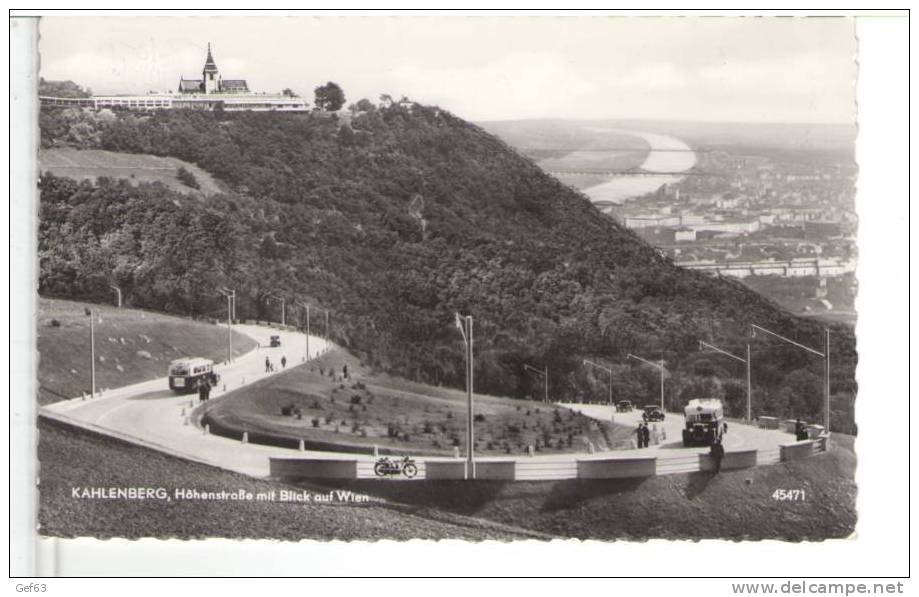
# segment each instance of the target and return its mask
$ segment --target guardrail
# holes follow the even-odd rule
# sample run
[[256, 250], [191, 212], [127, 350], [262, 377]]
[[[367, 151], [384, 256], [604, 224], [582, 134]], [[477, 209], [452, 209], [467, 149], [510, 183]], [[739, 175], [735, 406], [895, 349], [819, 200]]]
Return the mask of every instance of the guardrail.
[[[600, 480], [605, 479], [632, 479], [672, 474], [712, 471], [713, 465], [710, 454], [694, 452], [689, 454], [663, 457], [657, 456], [625, 456], [556, 458], [546, 459], [536, 457], [498, 460], [480, 460], [475, 462], [475, 479], [503, 481], [554, 481], [580, 479]], [[270, 462], [271, 475], [285, 479], [371, 479], [410, 480], [461, 480], [470, 478], [465, 460], [456, 458], [425, 458], [415, 461], [416, 473], [410, 477], [399, 474], [378, 477], [374, 471], [375, 459], [363, 457], [352, 459], [278, 458], [271, 457]], [[726, 451], [721, 463], [721, 470], [736, 470], [802, 460], [828, 450], [828, 435], [824, 434], [816, 438], [786, 443], [769, 450], [748, 449]]]

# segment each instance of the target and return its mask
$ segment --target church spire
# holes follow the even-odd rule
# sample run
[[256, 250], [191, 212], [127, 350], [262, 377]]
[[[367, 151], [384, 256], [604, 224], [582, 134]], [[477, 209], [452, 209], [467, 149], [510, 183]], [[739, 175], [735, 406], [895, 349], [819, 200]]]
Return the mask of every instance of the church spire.
[[206, 61], [203, 69], [205, 73], [210, 72], [217, 72], [218, 70], [212, 55], [211, 50], [211, 45], [212, 44], [208, 43], [208, 48]]

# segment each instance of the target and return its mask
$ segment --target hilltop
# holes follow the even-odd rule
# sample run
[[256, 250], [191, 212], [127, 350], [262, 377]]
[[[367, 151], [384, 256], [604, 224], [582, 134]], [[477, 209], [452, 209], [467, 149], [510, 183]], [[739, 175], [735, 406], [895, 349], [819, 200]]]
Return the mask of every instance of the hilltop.
[[[103, 179], [93, 184], [49, 175], [41, 179], [40, 290], [44, 294], [98, 300], [109, 292], [105, 281], [112, 275], [136, 305], [189, 314], [218, 312], [222, 299], [213, 289], [225, 285], [237, 288], [241, 318], [278, 318], [276, 304], [266, 304], [269, 294], [281, 294], [331, 312], [332, 339], [359, 355], [369, 366], [423, 382], [459, 387], [463, 385], [463, 346], [452, 320], [455, 310], [476, 317], [476, 387], [486, 394], [536, 396], [543, 381], [523, 372], [523, 363], [549, 367], [549, 393], [553, 399], [606, 399], [606, 378], [583, 369], [582, 358], [600, 359], [614, 366], [614, 397], [642, 401], [657, 394], [657, 372], [622, 364], [628, 351], [667, 361], [667, 403], [673, 408], [700, 394], [724, 396], [733, 414], [743, 409], [742, 372], [719, 358], [697, 353], [699, 338], [733, 346], [746, 341], [751, 321], [809, 344], [820, 345], [822, 324], [796, 318], [739, 284], [680, 269], [639, 238], [597, 211], [586, 198], [543, 173], [534, 163], [482, 129], [436, 107], [396, 104], [358, 112], [345, 120], [292, 114], [164, 112], [150, 114], [116, 113], [114, 119], [86, 118], [92, 135], [55, 137], [55, 121], [75, 117], [71, 110], [42, 109], [42, 144], [175, 157], [197, 165], [229, 189], [200, 205], [185, 205], [178, 194], [158, 186]], [[820, 364], [791, 349], [757, 341], [754, 379], [756, 412], [817, 418], [821, 410]], [[856, 349], [851, 329], [834, 327], [834, 426], [852, 428]], [[301, 313], [291, 306], [287, 320], [298, 321]]]

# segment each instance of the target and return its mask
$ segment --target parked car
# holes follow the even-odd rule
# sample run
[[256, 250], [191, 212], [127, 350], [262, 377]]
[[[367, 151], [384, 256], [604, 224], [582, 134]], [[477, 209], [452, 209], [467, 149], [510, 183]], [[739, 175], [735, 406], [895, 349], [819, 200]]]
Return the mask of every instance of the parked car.
[[664, 413], [659, 406], [655, 405], [647, 405], [643, 407], [644, 413], [643, 411], [642, 417], [645, 422], [664, 421], [665, 417]]
[[281, 346], [281, 341], [279, 336], [277, 335], [272, 335], [270, 338], [270, 346], [273, 347], [277, 347]]
[[616, 405], [616, 412], [631, 412], [634, 407], [631, 401], [625, 400], [620, 400]]

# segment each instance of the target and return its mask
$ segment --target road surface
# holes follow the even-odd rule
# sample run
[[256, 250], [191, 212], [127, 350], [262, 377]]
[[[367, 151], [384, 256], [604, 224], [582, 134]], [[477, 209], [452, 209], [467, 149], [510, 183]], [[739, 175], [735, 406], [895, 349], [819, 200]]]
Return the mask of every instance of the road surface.
[[[373, 477], [372, 466], [375, 460], [373, 456], [313, 451], [301, 451], [242, 442], [206, 433], [188, 419], [196, 401], [196, 395], [176, 395], [168, 389], [167, 377], [106, 391], [102, 397], [65, 400], [39, 409], [44, 416], [76, 425], [189, 460], [256, 477], [268, 477], [270, 456], [358, 459], [359, 475]], [[658, 456], [658, 474], [699, 470], [698, 454], [707, 451], [705, 447], [683, 448], [681, 442], [682, 416], [668, 413], [666, 421], [657, 428], [659, 441], [644, 450], [624, 450], [586, 454], [558, 454], [519, 458], [519, 478], [572, 478], [576, 476], [577, 460], [650, 455]], [[305, 335], [301, 333], [251, 325], [237, 325], [236, 330], [251, 336], [260, 347], [217, 369], [222, 379], [210, 396], [212, 400], [219, 400], [225, 393], [278, 373], [282, 356], [286, 356], [290, 367], [306, 361]], [[779, 444], [792, 442], [792, 435], [775, 430], [762, 430], [748, 425], [731, 424], [724, 443], [727, 450], [760, 449], [760, 464], [779, 461]], [[613, 407], [584, 404], [560, 404], [593, 418], [637, 427], [641, 412], [615, 413]], [[315, 358], [332, 346], [320, 338], [310, 336], [310, 357]], [[271, 335], [281, 336], [281, 347], [268, 348]], [[273, 373], [264, 371], [266, 356], [276, 365]], [[418, 462], [420, 479], [424, 477], [425, 464], [423, 458]], [[508, 460], [507, 456], [476, 459], [480, 460]]]

